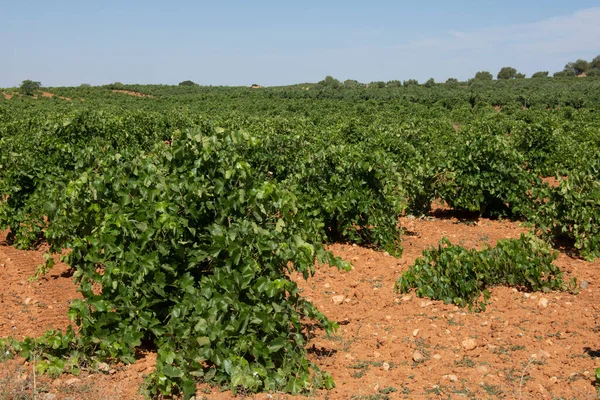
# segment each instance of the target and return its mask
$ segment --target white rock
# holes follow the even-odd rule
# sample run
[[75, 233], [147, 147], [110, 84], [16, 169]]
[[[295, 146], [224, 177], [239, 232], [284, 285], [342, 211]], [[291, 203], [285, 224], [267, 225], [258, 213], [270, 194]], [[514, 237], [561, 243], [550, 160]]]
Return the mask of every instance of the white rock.
[[64, 380], [64, 385], [67, 386], [72, 386], [77, 384], [81, 381], [80, 380], [79, 378], [71, 378], [65, 381]]
[[382, 366], [385, 371], [388, 371], [390, 368], [390, 364], [386, 362], [384, 362]]
[[342, 304], [345, 298], [345, 296], [343, 295], [337, 295], [332, 297], [332, 300], [334, 304], [338, 305]]
[[538, 306], [541, 308], [547, 308], [548, 306], [548, 299], [544, 298], [541, 298], [538, 303]]
[[417, 363], [420, 363], [426, 360], [426, 358], [419, 350], [415, 350], [412, 356], [413, 361]]
[[478, 345], [475, 339], [471, 338], [464, 340], [462, 343], [463, 348], [468, 351], [474, 350]]
[[458, 381], [458, 377], [455, 375], [451, 374], [449, 375], [445, 375], [441, 378], [449, 380], [453, 382], [457, 382]]
[[102, 362], [97, 365], [97, 368], [99, 371], [108, 373], [111, 369], [109, 364]]
[[416, 337], [418, 335], [419, 331], [419, 329], [414, 329], [412, 333], [413, 337]]

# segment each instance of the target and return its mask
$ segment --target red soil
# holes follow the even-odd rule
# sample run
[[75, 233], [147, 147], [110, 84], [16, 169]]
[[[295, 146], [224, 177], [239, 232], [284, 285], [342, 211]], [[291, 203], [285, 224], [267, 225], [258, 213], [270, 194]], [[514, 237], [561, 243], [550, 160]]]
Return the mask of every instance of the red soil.
[[[600, 325], [599, 282], [595, 280], [600, 262], [586, 262], [561, 253], [556, 263], [568, 276], [589, 282], [589, 286], [578, 293], [522, 293], [510, 288], [494, 288], [487, 311], [476, 313], [437, 301], [417, 298], [414, 294], [396, 294], [393, 289], [397, 279], [428, 246], [435, 246], [444, 235], [454, 243], [471, 248], [493, 245], [501, 238], [514, 238], [527, 231], [516, 222], [484, 220], [458, 220], [443, 209], [424, 219], [403, 217], [401, 221], [410, 234], [404, 236], [402, 258], [354, 245], [336, 244], [329, 247], [335, 254], [353, 263], [352, 272], [340, 272], [328, 266], [318, 266], [315, 276], [306, 281], [297, 275], [292, 276], [306, 297], [331, 319], [340, 322], [340, 329], [332, 338], [319, 331], [309, 343], [310, 357], [321, 369], [331, 372], [338, 386], [329, 392], [317, 391], [310, 398], [348, 399], [354, 396], [367, 396], [388, 393], [389, 398], [452, 398], [466, 395], [472, 398], [596, 398], [597, 392], [593, 384], [594, 369], [600, 366]], [[48, 276], [36, 282], [27, 281], [41, 261], [43, 250], [24, 252], [5, 245], [0, 247], [0, 280], [4, 283], [0, 301], [0, 337], [38, 335], [48, 328], [63, 328], [69, 323], [65, 315], [70, 300], [78, 296], [67, 266], [58, 263]], [[56, 395], [57, 400], [70, 398], [105, 399], [123, 399], [142, 398], [136, 393], [144, 375], [152, 371], [155, 354], [143, 354], [138, 362], [129, 366], [117, 366], [107, 374], [85, 372], [73, 382], [68, 375], [55, 380], [37, 376], [37, 383]], [[14, 382], [31, 387], [31, 366], [17, 359], [0, 364], [0, 378], [14, 370], [21, 371]], [[200, 386], [197, 398], [224, 399], [235, 398], [230, 392], [220, 392], [207, 386]], [[256, 399], [289, 398], [280, 394], [258, 394]], [[468, 351], [463, 341], [474, 338], [474, 348]], [[415, 362], [416, 351], [421, 352], [422, 360]], [[343, 299], [339, 305], [334, 299]]]
[[131, 95], [131, 96], [142, 97], [152, 98], [154, 96], [147, 94], [145, 94], [133, 91], [123, 90], [119, 90], [113, 89], [112, 92], [117, 93], [121, 93]]

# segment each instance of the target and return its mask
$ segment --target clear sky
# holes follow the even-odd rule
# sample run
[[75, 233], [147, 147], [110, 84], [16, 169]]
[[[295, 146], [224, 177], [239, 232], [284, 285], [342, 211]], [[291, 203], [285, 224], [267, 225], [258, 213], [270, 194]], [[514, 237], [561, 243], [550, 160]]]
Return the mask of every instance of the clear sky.
[[539, 70], [559, 71], [567, 62], [582, 58], [590, 60], [600, 53], [600, 1], [531, 0], [401, 1], [262, 1], [94, 0], [0, 0], [0, 87], [18, 86], [25, 79], [40, 81], [45, 86], [71, 86], [86, 83], [95, 85], [114, 82], [175, 84], [188, 79], [203, 85], [280, 85], [319, 81], [329, 74], [341, 80], [355, 79], [361, 82], [416, 79], [422, 82], [432, 77], [441, 82], [451, 77], [467, 79], [480, 70], [489, 70], [495, 75], [502, 66], [512, 66], [528, 75]]

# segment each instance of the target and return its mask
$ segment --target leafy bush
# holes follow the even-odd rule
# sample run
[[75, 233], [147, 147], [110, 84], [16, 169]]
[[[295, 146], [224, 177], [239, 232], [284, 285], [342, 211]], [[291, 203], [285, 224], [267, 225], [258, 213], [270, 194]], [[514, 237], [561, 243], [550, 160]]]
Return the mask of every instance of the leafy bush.
[[436, 185], [438, 196], [447, 202], [453, 208], [477, 212], [483, 215], [495, 217], [504, 216], [513, 217], [523, 215], [530, 207], [530, 199], [527, 193], [532, 187], [539, 184], [539, 178], [523, 168], [525, 162], [522, 155], [512, 147], [509, 139], [504, 135], [465, 132], [463, 141], [455, 144], [448, 150], [448, 154]]
[[529, 219], [541, 232], [542, 236], [555, 242], [561, 241], [573, 245], [580, 255], [590, 260], [600, 257], [600, 168], [591, 166], [585, 169], [570, 171], [567, 178], [560, 178], [558, 187], [552, 188], [547, 186], [537, 191], [538, 204], [532, 210]]
[[[418, 296], [443, 301], [448, 304], [452, 303], [462, 307], [485, 309], [489, 296], [488, 288], [501, 285], [513, 286], [528, 291], [539, 291], [562, 290], [566, 288], [562, 273], [552, 262], [557, 258], [557, 254], [544, 241], [529, 235], [522, 235], [519, 239], [500, 240], [494, 248], [489, 247], [480, 251], [467, 249], [463, 247], [452, 245], [447, 238], [442, 239], [437, 248], [427, 249], [399, 279], [396, 284], [396, 290], [403, 293], [415, 288]], [[483, 301], [479, 300], [483, 294]]]
[[50, 205], [52, 225], [47, 229], [47, 239], [56, 248], [71, 248], [66, 261], [76, 269], [75, 276], [84, 299], [72, 302], [69, 313], [79, 326], [78, 346], [89, 350], [99, 359], [117, 359], [128, 363], [134, 361], [134, 350], [144, 342], [157, 348], [157, 369], [151, 377], [152, 387], [164, 395], [181, 391], [188, 397], [192, 394], [197, 380], [216, 383], [233, 390], [302, 392], [315, 387], [333, 387], [331, 377], [311, 365], [306, 358], [303, 318], [313, 319], [329, 333], [335, 328], [313, 305], [300, 297], [296, 284], [287, 277], [290, 271], [300, 271], [306, 278], [313, 273], [315, 260], [343, 267], [347, 266], [314, 242], [314, 220], [299, 218], [296, 196], [275, 182], [263, 181], [235, 149], [240, 141], [256, 146], [257, 141], [248, 135], [219, 128], [189, 130], [175, 136], [170, 146], [159, 143], [150, 153], [127, 158], [117, 153], [84, 172], [55, 194], [57, 200]]

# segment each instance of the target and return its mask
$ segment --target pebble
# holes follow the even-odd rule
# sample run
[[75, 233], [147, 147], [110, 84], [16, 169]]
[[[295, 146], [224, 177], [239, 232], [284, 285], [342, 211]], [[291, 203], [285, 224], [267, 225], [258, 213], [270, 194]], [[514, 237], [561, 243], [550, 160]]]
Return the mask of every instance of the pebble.
[[79, 378], [71, 378], [65, 381], [64, 380], [64, 385], [67, 386], [72, 386], [77, 384], [81, 381], [80, 380]]
[[468, 351], [474, 350], [478, 345], [475, 339], [471, 338], [464, 340], [462, 343], [463, 348]]
[[408, 302], [409, 301], [413, 298], [412, 297], [411, 295], [406, 295], [402, 297], [402, 301]]
[[437, 360], [440, 360], [442, 358], [440, 354], [435, 354], [434, 356], [433, 354], [433, 358]]
[[102, 362], [97, 365], [97, 369], [102, 372], [108, 373], [111, 370], [110, 365], [104, 362]]
[[414, 329], [412, 333], [413, 337], [416, 337], [418, 335], [419, 331], [419, 329]]
[[538, 306], [541, 308], [547, 308], [548, 306], [548, 299], [544, 298], [541, 298], [538, 303]]
[[381, 353], [376, 351], [374, 351], [373, 355], [375, 358], [379, 358], [381, 357]]
[[382, 366], [383, 368], [383, 370], [388, 371], [390, 368], [390, 364], [386, 362], [384, 362]]
[[589, 286], [589, 282], [588, 282], [584, 280], [580, 284], [580, 288], [585, 289], [587, 289]]
[[487, 370], [489, 369], [485, 366], [482, 365], [477, 367], [477, 371], [483, 374], [487, 374], [489, 370]]
[[412, 356], [413, 361], [417, 363], [425, 362], [426, 358], [419, 350], [415, 350]]
[[556, 384], [558, 382], [558, 378], [555, 376], [552, 377], [548, 379], [554, 384]]
[[337, 295], [332, 297], [332, 300], [334, 304], [338, 305], [342, 304], [345, 298], [345, 296], [343, 295]]
[[485, 321], [481, 323], [481, 326], [487, 326], [488, 325], [488, 321]]
[[329, 288], [330, 286], [330, 284], [329, 283], [325, 283], [324, 286], [325, 288]]
[[551, 357], [551, 354], [548, 352], [544, 350], [541, 350], [537, 351], [538, 358], [539, 357], [547, 359]]
[[40, 393], [37, 398], [40, 400], [54, 400], [56, 399], [56, 395], [51, 393]]
[[420, 306], [421, 308], [425, 308], [433, 304], [431, 301], [425, 302], [427, 301], [421, 301]]
[[458, 381], [458, 377], [455, 375], [451, 374], [449, 375], [445, 375], [441, 378], [444, 379], [446, 379], [452, 381], [452, 382], [456, 382]]

